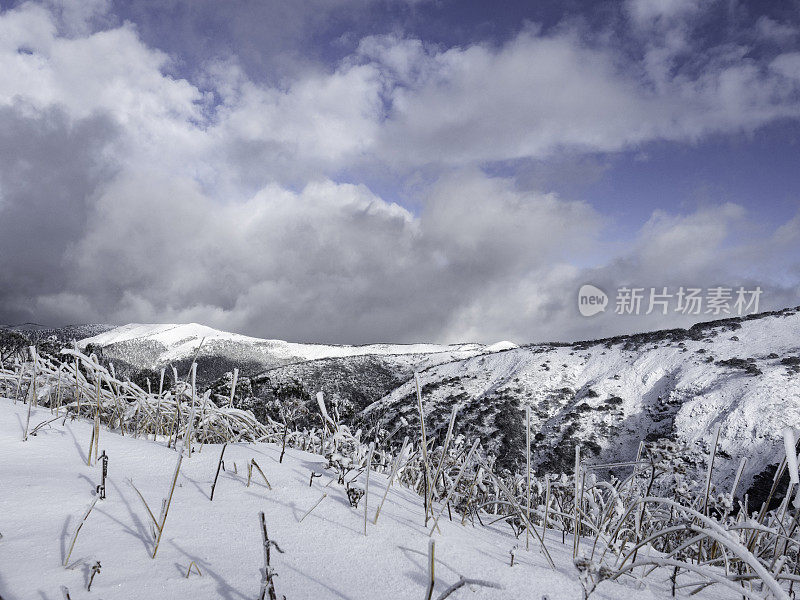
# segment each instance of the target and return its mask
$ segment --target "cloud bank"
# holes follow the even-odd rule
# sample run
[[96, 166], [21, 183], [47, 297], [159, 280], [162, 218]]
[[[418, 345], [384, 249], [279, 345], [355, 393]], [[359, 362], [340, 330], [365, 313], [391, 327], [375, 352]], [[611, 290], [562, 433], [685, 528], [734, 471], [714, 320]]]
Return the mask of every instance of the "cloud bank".
[[[588, 281], [610, 290], [620, 286], [762, 285], [765, 308], [796, 304], [800, 287], [800, 217], [775, 228], [723, 198], [689, 212], [668, 207], [653, 214], [632, 239], [614, 239], [611, 219], [600, 206], [521, 186], [514, 176], [492, 175], [489, 166], [515, 160], [547, 160], [556, 155], [618, 152], [654, 142], [689, 144], [720, 133], [750, 133], [767, 124], [800, 118], [800, 64], [788, 24], [759, 20], [759, 30], [773, 50], [754, 54], [744, 42], [719, 44], [698, 59], [687, 24], [703, 9], [697, 2], [652, 3], [630, 1], [622, 18], [632, 40], [640, 40], [635, 55], [611, 39], [569, 21], [546, 32], [530, 24], [503, 43], [442, 47], [396, 33], [365, 36], [331, 66], [307, 61], [275, 84], [251, 79], [236, 55], [209, 55], [190, 80], [175, 75], [175, 57], [145, 42], [134, 22], [115, 23], [108, 4], [26, 3], [0, 13], [0, 222], [0, 322], [148, 322], [195, 321], [255, 335], [307, 341], [529, 340], [581, 338], [692, 322], [684, 316], [581, 319], [574, 300], [578, 287]], [[390, 182], [396, 193], [382, 196], [369, 181]]]

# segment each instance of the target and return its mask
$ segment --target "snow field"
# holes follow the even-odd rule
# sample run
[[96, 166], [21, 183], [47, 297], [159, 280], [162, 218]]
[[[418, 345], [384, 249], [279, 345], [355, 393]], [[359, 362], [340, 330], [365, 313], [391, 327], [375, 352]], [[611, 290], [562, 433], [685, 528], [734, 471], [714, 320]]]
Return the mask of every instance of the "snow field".
[[[0, 586], [3, 600], [63, 599], [67, 589], [71, 598], [139, 599], [143, 598], [250, 599], [259, 597], [264, 564], [258, 513], [264, 511], [270, 536], [285, 553], [271, 552], [278, 596], [289, 600], [322, 599], [424, 598], [427, 585], [428, 531], [424, 528], [421, 498], [408, 489], [392, 486], [377, 525], [370, 523], [387, 483], [387, 477], [373, 472], [370, 477], [368, 536], [363, 534], [364, 504], [353, 510], [342, 487], [326, 474], [309, 485], [310, 470], [321, 470], [324, 458], [288, 448], [283, 464], [278, 463], [280, 448], [273, 444], [234, 444], [227, 447], [213, 503], [208, 499], [222, 446], [208, 444], [184, 460], [156, 559], [150, 558], [153, 546], [147, 512], [128, 480], [132, 479], [156, 514], [168, 490], [178, 454], [161, 443], [110, 433], [103, 425], [99, 445], [109, 456], [107, 499], [98, 501], [79, 533], [68, 568], [62, 567], [74, 530], [94, 496], [95, 487], [100, 481], [100, 465], [86, 466], [92, 424], [82, 420], [58, 420], [21, 442], [28, 406], [0, 398]], [[445, 510], [436, 539], [434, 599], [462, 576], [499, 583], [503, 590], [465, 585], [449, 598], [574, 600], [584, 596], [572, 563], [572, 541], [561, 544], [561, 534], [547, 535], [547, 546], [558, 568], [551, 571], [533, 539], [526, 553], [524, 535], [517, 541], [503, 522], [483, 528], [448, 521]], [[644, 600], [668, 596], [668, 574], [650, 576], [643, 590], [606, 582], [590, 597], [599, 599]], [[270, 480], [272, 491], [256, 475], [246, 488], [246, 463], [254, 458]], [[33, 408], [31, 427], [52, 417], [48, 408]], [[99, 560], [102, 566], [89, 593], [85, 590], [93, 566]], [[298, 520], [325, 492], [327, 496], [301, 524]], [[203, 575], [185, 575], [192, 561], [198, 565]], [[720, 598], [721, 589], [699, 594], [697, 598]], [[510, 568], [510, 549], [519, 544], [514, 566]]]

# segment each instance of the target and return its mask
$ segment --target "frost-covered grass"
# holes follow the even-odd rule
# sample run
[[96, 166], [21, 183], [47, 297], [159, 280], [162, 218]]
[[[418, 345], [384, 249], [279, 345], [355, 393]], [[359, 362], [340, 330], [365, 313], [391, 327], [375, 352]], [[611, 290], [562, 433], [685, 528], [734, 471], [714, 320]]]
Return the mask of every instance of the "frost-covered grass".
[[[282, 463], [282, 424], [257, 422], [250, 413], [217, 406], [189, 383], [151, 393], [119, 379], [79, 352], [67, 351], [62, 363], [40, 357], [1, 373], [0, 402], [0, 596], [62, 598], [64, 585], [75, 599], [83, 596], [93, 574], [91, 595], [121, 597], [253, 598], [273, 586], [288, 598], [428, 598], [431, 552], [434, 556], [432, 599], [451, 591], [451, 597], [500, 598], [641, 598], [670, 596], [784, 598], [797, 575], [798, 514], [788, 499], [774, 512], [734, 508], [735, 489], [714, 490], [711, 451], [707, 481], [696, 483], [681, 480], [674, 448], [644, 448], [624, 481], [601, 482], [577, 454], [573, 474], [532, 479], [495, 470], [492, 459], [474, 441], [448, 435], [441, 443], [435, 439], [393, 440], [389, 431], [369, 440], [329, 416], [320, 397], [320, 429], [290, 432]], [[97, 500], [101, 463], [95, 459], [103, 449], [110, 458], [105, 500]], [[279, 544], [272, 553], [265, 573], [265, 551]], [[269, 543], [258, 516], [263, 510]], [[362, 493], [369, 473], [368, 498]], [[787, 449], [795, 441], [788, 432]]]

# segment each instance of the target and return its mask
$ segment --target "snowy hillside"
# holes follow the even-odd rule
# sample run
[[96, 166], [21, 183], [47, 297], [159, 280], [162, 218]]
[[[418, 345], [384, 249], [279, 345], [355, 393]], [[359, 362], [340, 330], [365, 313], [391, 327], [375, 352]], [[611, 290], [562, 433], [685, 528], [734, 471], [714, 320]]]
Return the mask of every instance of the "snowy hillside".
[[292, 343], [287, 341], [261, 339], [222, 331], [198, 324], [128, 324], [79, 341], [80, 347], [85, 348], [89, 345], [101, 348], [107, 359], [121, 361], [137, 368], [157, 369], [172, 363], [191, 360], [200, 347], [198, 363], [202, 366], [198, 371], [202, 376], [208, 376], [208, 369], [203, 369], [212, 359], [221, 365], [214, 369], [214, 377], [219, 376], [223, 370], [239, 366], [255, 372], [283, 365], [328, 358], [342, 358], [364, 356], [396, 356], [411, 355], [421, 357], [437, 355], [437, 362], [462, 358], [514, 345], [508, 342], [487, 346], [476, 344], [446, 345], [428, 344], [377, 344], [358, 346]]
[[334, 403], [341, 407], [348, 406], [350, 414], [355, 414], [401, 385], [413, 376], [414, 371], [427, 369], [433, 366], [475, 356], [474, 349], [418, 354], [383, 354], [328, 358], [294, 363], [267, 370], [251, 378], [255, 396], [268, 399], [274, 386], [290, 386], [299, 382], [309, 395], [322, 391]]
[[[729, 480], [742, 457], [748, 457], [741, 490], [746, 490], [756, 475], [780, 458], [782, 428], [800, 425], [800, 315], [795, 308], [775, 313], [698, 325], [688, 330], [675, 330], [564, 345], [535, 345], [433, 366], [419, 375], [430, 427], [444, 427], [453, 404], [460, 405], [460, 432], [476, 432], [510, 464], [523, 461], [525, 405], [531, 406], [535, 465], [543, 472], [569, 472], [575, 445], [580, 442], [586, 455], [598, 461], [632, 459], [636, 454], [639, 442], [669, 438], [687, 446], [692, 452], [705, 452], [716, 428], [720, 426], [718, 474], [722, 483]], [[366, 413], [381, 417], [388, 430], [401, 423], [401, 418], [415, 427], [415, 384], [410, 380], [368, 408]]]
[[[168, 493], [178, 454], [160, 443], [101, 430], [100, 445], [109, 458], [106, 498], [98, 501], [73, 539], [101, 479], [101, 463], [87, 467], [87, 450], [92, 427], [88, 420], [56, 420], [23, 443], [20, 438], [28, 406], [0, 398], [0, 454], [3, 458], [0, 504], [0, 595], [4, 600], [110, 598], [117, 600], [151, 598], [258, 599], [264, 564], [259, 513], [264, 510], [269, 537], [283, 550], [272, 549], [271, 560], [278, 596], [293, 600], [331, 599], [424, 598], [427, 581], [428, 530], [423, 527], [420, 497], [406, 488], [391, 487], [378, 524], [370, 523], [364, 536], [364, 501], [357, 510], [350, 506], [342, 486], [332, 483], [329, 472], [309, 485], [310, 471], [322, 471], [322, 457], [290, 449], [281, 465], [278, 446], [267, 444], [228, 444], [224, 457], [226, 470], [221, 473], [212, 503], [210, 495], [221, 447], [208, 444], [183, 461], [156, 558], [150, 558], [154, 547], [147, 511], [130, 482], [138, 488], [152, 508]], [[574, 600], [583, 596], [572, 558], [572, 541], [551, 533], [546, 541], [557, 567], [552, 570], [534, 544], [525, 552], [524, 537], [511, 568], [509, 551], [520, 542], [502, 522], [485, 527], [464, 526], [445, 517], [439, 523], [442, 532], [435, 534], [435, 599], [462, 577], [483, 579], [503, 587], [499, 590], [470, 584], [454, 592], [449, 598]], [[669, 573], [654, 574], [641, 589], [602, 582], [592, 599], [643, 600], [669, 596]], [[367, 512], [371, 518], [387, 484], [386, 476], [371, 474]], [[247, 487], [245, 464], [255, 458], [272, 485], [269, 490], [261, 479]], [[53, 418], [47, 408], [33, 408], [31, 426]], [[700, 593], [696, 598], [736, 597], [717, 587]], [[328, 496], [300, 523], [300, 519], [324, 494]], [[86, 591], [94, 566], [99, 563], [90, 592]]]

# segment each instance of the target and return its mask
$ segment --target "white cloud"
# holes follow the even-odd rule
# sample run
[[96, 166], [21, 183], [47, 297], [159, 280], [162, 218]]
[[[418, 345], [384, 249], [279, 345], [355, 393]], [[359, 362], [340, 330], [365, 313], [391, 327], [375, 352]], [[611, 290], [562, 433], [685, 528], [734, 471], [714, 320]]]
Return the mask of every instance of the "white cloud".
[[565, 250], [564, 241], [585, 239], [584, 247], [592, 246], [597, 230], [597, 214], [586, 205], [562, 201], [555, 197], [516, 192], [510, 182], [468, 173], [443, 181], [434, 189], [424, 213], [417, 217], [395, 204], [387, 203], [363, 187], [315, 181], [296, 193], [271, 185], [244, 202], [218, 206], [190, 180], [161, 180], [156, 174], [143, 172], [119, 177], [103, 189], [88, 217], [89, 229], [71, 253], [67, 264], [75, 290], [99, 312], [121, 321], [192, 319], [260, 334], [302, 338], [368, 340], [379, 330], [389, 339], [419, 339], [432, 329], [439, 331], [465, 299], [544, 268], [550, 260], [571, 255], [582, 245], [576, 240]]
[[71, 37], [86, 35], [91, 32], [94, 24], [105, 17], [111, 9], [111, 0], [46, 0], [45, 4], [50, 7], [51, 11], [58, 21], [63, 33]]
[[[745, 55], [744, 47], [721, 47], [704, 62], [675, 70], [675, 60], [687, 43], [685, 35], [655, 37], [640, 64], [626, 62], [611, 46], [584, 43], [578, 33], [564, 28], [548, 36], [530, 27], [499, 47], [482, 44], [445, 49], [397, 36], [368, 37], [361, 41], [356, 52], [331, 69], [305, 69], [276, 87], [253, 82], [237, 66], [235, 58], [212, 61], [199, 81], [212, 92], [166, 74], [171, 58], [144, 44], [130, 23], [78, 37], [59, 36], [53, 15], [39, 5], [28, 4], [0, 14], [0, 71], [0, 103], [25, 102], [38, 109], [58, 104], [76, 119], [99, 111], [110, 114], [126, 130], [131, 161], [197, 177], [206, 185], [218, 185], [227, 193], [236, 193], [226, 182], [234, 178], [246, 183], [248, 193], [273, 180], [300, 185], [312, 178], [366, 165], [405, 169], [444, 164], [461, 167], [520, 158], [545, 158], [561, 151], [611, 152], [657, 140], [692, 141], [714, 132], [752, 130], [776, 118], [800, 116], [793, 53], [775, 58], [770, 71]], [[684, 14], [692, 3], [682, 2], [661, 11], [672, 18]], [[635, 14], [652, 15], [648, 3]]]
[[[655, 140], [688, 141], [716, 132], [751, 130], [782, 116], [798, 117], [800, 111], [796, 98], [799, 87], [761, 69], [757, 63], [742, 58], [743, 49], [725, 49], [693, 74], [675, 73], [671, 66], [674, 52], [662, 46], [652, 50], [659, 55], [638, 69], [620, 70], [619, 59], [612, 50], [584, 45], [574, 33], [543, 36], [527, 30], [499, 49], [481, 45], [426, 54], [416, 71], [422, 74], [412, 83], [395, 88], [391, 117], [383, 132], [383, 152], [399, 163], [439, 162], [453, 165], [529, 157], [544, 158], [564, 148], [583, 151], [617, 151]], [[647, 72], [651, 80], [640, 79]]]
[[627, 5], [628, 13], [631, 19], [637, 26], [649, 28], [655, 26], [664, 27], [670, 22], [680, 18], [684, 18], [699, 11], [703, 3], [698, 0], [628, 0]]
[[[0, 319], [20, 320], [41, 315], [54, 320], [197, 321], [259, 335], [322, 341], [543, 339], [609, 332], [619, 325], [601, 318], [589, 323], [579, 318], [571, 300], [580, 283], [662, 285], [688, 283], [753, 273], [782, 290], [794, 284], [780, 279], [780, 269], [763, 269], [778, 251], [791, 256], [797, 249], [796, 224], [766, 235], [748, 230], [743, 208], [727, 204], [680, 215], [667, 211], [655, 213], [634, 242], [621, 241], [616, 255], [611, 256], [604, 228], [608, 219], [593, 207], [554, 195], [520, 190], [511, 179], [485, 176], [478, 167], [484, 163], [522, 158], [544, 158], [563, 151], [609, 152], [659, 140], [691, 141], [713, 132], [750, 130], [779, 117], [798, 115], [793, 53], [785, 53], [767, 65], [743, 58], [742, 49], [723, 48], [705, 63], [676, 71], [671, 66], [687, 39], [665, 25], [642, 62], [626, 62], [610, 45], [590, 45], [569, 28], [547, 35], [528, 28], [504, 44], [441, 48], [397, 35], [364, 38], [356, 51], [329, 68], [307, 68], [273, 86], [250, 80], [232, 56], [208, 63], [195, 84], [168, 74], [172, 57], [145, 44], [131, 23], [97, 30], [89, 25], [104, 13], [103, 3], [86, 10], [64, 2], [60, 13], [29, 3], [0, 14], [0, 248], [8, 264], [0, 274]], [[336, 182], [359, 168], [389, 173], [413, 189], [415, 212], [383, 199], [366, 186]], [[636, 20], [677, 23], [693, 4], [679, 1], [654, 12], [653, 4], [637, 3]]]
[[788, 78], [795, 80], [795, 82], [800, 82], [800, 52], [789, 52], [778, 55], [772, 62], [770, 66], [773, 70]]
[[797, 39], [800, 34], [800, 30], [796, 27], [786, 23], [779, 22], [766, 16], [761, 16], [756, 23], [756, 33], [761, 39], [781, 45]]

